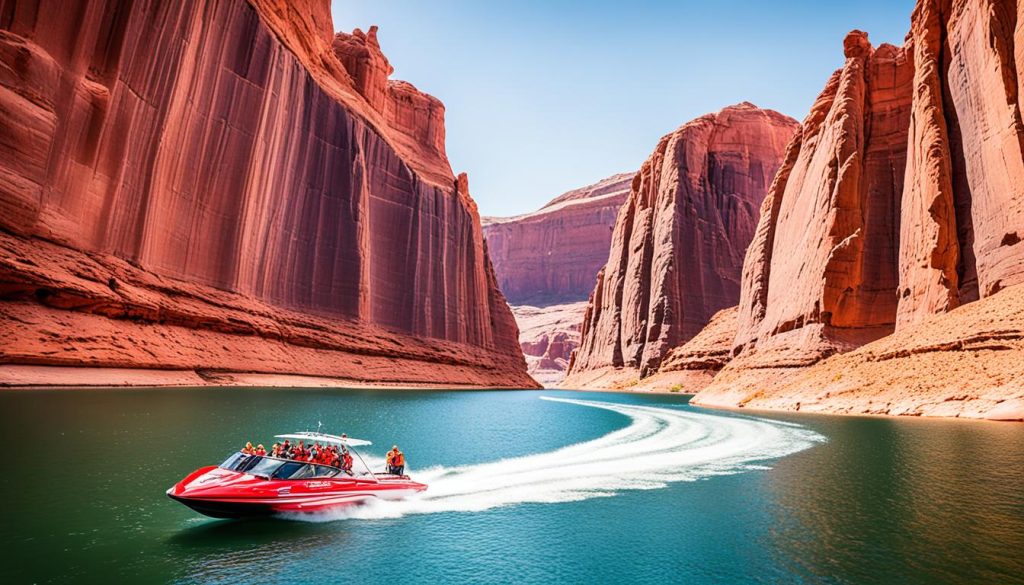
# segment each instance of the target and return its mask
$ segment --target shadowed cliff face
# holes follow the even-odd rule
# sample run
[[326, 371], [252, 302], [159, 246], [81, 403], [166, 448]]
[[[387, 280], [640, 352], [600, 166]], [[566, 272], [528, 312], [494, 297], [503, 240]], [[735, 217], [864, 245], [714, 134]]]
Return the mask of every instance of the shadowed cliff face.
[[[162, 357], [177, 363], [173, 348], [159, 342], [162, 326], [251, 336], [254, 347], [269, 338], [313, 348], [333, 336], [328, 349], [402, 359], [452, 361], [476, 372], [471, 383], [531, 386], [517, 342], [517, 328], [495, 281], [467, 181], [453, 176], [444, 152], [443, 105], [406, 83], [386, 80], [391, 70], [376, 41], [376, 32], [331, 35], [328, 2], [276, 4], [262, 0], [185, 1], [152, 5], [114, 0], [86, 2], [7, 2], [0, 11], [0, 223], [3, 233], [2, 293], [7, 328], [23, 313], [58, 310], [150, 323], [149, 329], [136, 331], [137, 357], [122, 351], [115, 360], [99, 341], [88, 348], [62, 347], [59, 337], [41, 345], [24, 330], [3, 351], [3, 363], [52, 363], [159, 367]], [[300, 335], [274, 323], [273, 308], [312, 319]], [[401, 336], [434, 340], [435, 349], [403, 354]], [[197, 353], [180, 366], [221, 368]], [[389, 339], [374, 349], [357, 341], [380, 335]], [[436, 382], [459, 382], [454, 373], [438, 370]], [[402, 381], [402, 365], [396, 362], [389, 379]], [[327, 365], [314, 368], [319, 376], [332, 373]]]
[[570, 376], [602, 368], [626, 368], [638, 371], [641, 377], [656, 371], [666, 352], [695, 336], [717, 311], [734, 305], [739, 297], [739, 277], [743, 256], [756, 225], [758, 208], [782, 160], [785, 147], [798, 127], [796, 122], [775, 112], [742, 104], [696, 119], [663, 138], [634, 179], [630, 195], [617, 217], [608, 262], [599, 276], [584, 319], [581, 345], [571, 366]]
[[[765, 202], [757, 232], [746, 258], [733, 360], [696, 400], [701, 403], [848, 412], [1024, 417], [1024, 406], [999, 405], [1007, 398], [1019, 399], [1024, 370], [1005, 359], [1007, 349], [1017, 348], [1024, 336], [1014, 313], [1024, 279], [1024, 133], [1020, 101], [1023, 1], [919, 0], [905, 46], [872, 48], [865, 33], [853, 30], [844, 42], [846, 61], [814, 105]], [[897, 373], [894, 392], [870, 381], [890, 379], [887, 368]], [[845, 358], [823, 358], [863, 347]], [[964, 359], [989, 366], [964, 368]]]

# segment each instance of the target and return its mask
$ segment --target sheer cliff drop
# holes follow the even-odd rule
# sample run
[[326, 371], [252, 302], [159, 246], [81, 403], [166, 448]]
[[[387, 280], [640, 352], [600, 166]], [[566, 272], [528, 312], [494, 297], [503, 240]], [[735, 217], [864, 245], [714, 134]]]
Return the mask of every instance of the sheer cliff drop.
[[386, 79], [391, 70], [377, 43], [376, 31], [332, 34], [329, 2], [188, 1], [150, 5], [114, 0], [70, 4], [52, 1], [8, 3], [0, 15], [0, 175], [0, 275], [3, 376], [14, 376], [18, 366], [91, 366], [213, 372], [225, 380], [233, 373], [299, 374], [381, 382], [408, 382], [532, 387], [518, 344], [515, 322], [498, 290], [466, 179], [454, 177], [444, 152], [443, 104], [406, 83]]
[[545, 385], [555, 385], [563, 379], [572, 353], [579, 344], [580, 327], [587, 300], [598, 272], [607, 260], [612, 231], [618, 212], [628, 195], [634, 173], [622, 173], [560, 195], [535, 212], [512, 217], [483, 217], [483, 229], [499, 285], [511, 305], [520, 330], [520, 345], [525, 355], [531, 376]]
[[787, 145], [798, 128], [797, 122], [779, 113], [744, 103], [693, 120], [662, 139], [634, 179], [630, 195], [619, 213], [606, 266], [599, 276], [584, 318], [581, 346], [574, 357], [565, 386], [594, 385], [598, 373], [607, 372], [617, 380], [628, 375], [633, 381], [655, 373], [665, 355], [697, 334], [718, 311], [735, 305], [739, 297], [740, 266], [757, 222], [758, 209], [780, 164]]
[[1013, 27], [1024, 3], [920, 0], [911, 18], [911, 31], [903, 47], [871, 46], [865, 33], [853, 30], [844, 41], [846, 63], [829, 81], [811, 111], [763, 207], [757, 234], [746, 257], [733, 360], [694, 401], [705, 404], [843, 412], [1024, 418], [1024, 373], [1016, 356], [1024, 345], [1024, 331], [1018, 314], [1024, 281], [1024, 127], [1021, 122], [1019, 58], [1012, 49], [1024, 45], [1021, 29]]

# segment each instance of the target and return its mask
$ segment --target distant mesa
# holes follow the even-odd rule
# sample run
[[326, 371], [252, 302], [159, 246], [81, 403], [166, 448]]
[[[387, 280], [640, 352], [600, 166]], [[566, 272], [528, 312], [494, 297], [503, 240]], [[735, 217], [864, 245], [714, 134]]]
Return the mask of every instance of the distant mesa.
[[624, 173], [611, 176], [596, 183], [560, 195], [535, 212], [512, 217], [483, 217], [483, 229], [500, 287], [510, 303], [514, 305], [530, 304], [541, 305], [585, 301], [591, 292], [597, 273], [607, 260], [612, 228], [622, 203], [626, 200], [635, 173]]
[[483, 229], [499, 286], [512, 306], [520, 331], [520, 345], [526, 357], [530, 374], [545, 386], [556, 385], [564, 376], [572, 353], [579, 344], [579, 330], [587, 300], [598, 272], [607, 260], [613, 226], [620, 207], [627, 197], [634, 173], [622, 173], [560, 195], [535, 212], [512, 217], [483, 217]]

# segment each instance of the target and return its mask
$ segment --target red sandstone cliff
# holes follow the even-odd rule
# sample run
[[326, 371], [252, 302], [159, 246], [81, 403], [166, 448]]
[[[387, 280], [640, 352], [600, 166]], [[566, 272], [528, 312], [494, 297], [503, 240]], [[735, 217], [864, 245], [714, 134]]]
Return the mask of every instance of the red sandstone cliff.
[[520, 331], [520, 345], [527, 359], [528, 371], [535, 379], [548, 386], [557, 384], [564, 376], [572, 353], [579, 344], [579, 329], [588, 296], [598, 272], [605, 262], [616, 216], [629, 191], [634, 173], [624, 173], [611, 176], [594, 184], [567, 192], [557, 197], [536, 212], [513, 217], [483, 217], [483, 229], [500, 287], [511, 303]]
[[484, 234], [501, 289], [512, 305], [543, 305], [584, 301], [590, 293], [597, 273], [607, 260], [612, 228], [619, 210], [628, 195], [634, 173], [624, 173], [611, 176], [597, 183], [560, 195], [536, 212], [508, 218], [484, 217], [483, 222]]
[[579, 346], [580, 334], [580, 326], [586, 305], [585, 300], [574, 303], [569, 303], [539, 307], [527, 305], [511, 306], [520, 330], [520, 346], [526, 359], [528, 371], [535, 380], [547, 387], [557, 386], [565, 376], [572, 353]]
[[583, 321], [582, 340], [563, 386], [587, 385], [595, 370], [624, 370], [635, 379], [655, 373], [667, 352], [695, 336], [719, 310], [732, 306], [739, 298], [739, 276], [744, 253], [753, 235], [758, 209], [783, 158], [785, 147], [799, 125], [781, 114], [745, 103], [696, 119], [663, 138], [632, 182], [630, 195], [617, 217], [608, 261], [599, 276]]
[[380, 51], [375, 32], [333, 35], [328, 1], [279, 3], [268, 0], [185, 1], [151, 4], [106, 0], [67, 3], [47, 0], [6, 3], [0, 11], [0, 204], [0, 381], [42, 382], [23, 366], [92, 366], [192, 371], [224, 381], [247, 372], [320, 376], [374, 382], [533, 387], [518, 346], [516, 324], [497, 286], [465, 175], [454, 177], [444, 151], [443, 105], [407, 83], [387, 80], [391, 67]]
[[[1016, 317], [1024, 271], [1024, 127], [1021, 120], [1021, 54], [1013, 48], [1024, 46], [1024, 29], [1017, 26], [1024, 2], [967, 0], [919, 0], [904, 47], [871, 47], [865, 34], [855, 30], [845, 40], [846, 63], [829, 82], [808, 117], [764, 205], [758, 231], [746, 258], [733, 360], [694, 401], [703, 404], [797, 409], [810, 404], [818, 411], [956, 415], [1007, 418], [1007, 409], [1024, 418], [1024, 408], [1006, 406], [1004, 399], [1020, 398], [1024, 369], [1017, 356], [1024, 330]], [[846, 356], [822, 359], [865, 346]]]

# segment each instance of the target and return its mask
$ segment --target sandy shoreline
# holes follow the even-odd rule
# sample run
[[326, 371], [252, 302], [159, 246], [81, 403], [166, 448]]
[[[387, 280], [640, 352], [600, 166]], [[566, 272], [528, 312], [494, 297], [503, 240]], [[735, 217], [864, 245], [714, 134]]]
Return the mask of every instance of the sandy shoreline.
[[397, 382], [371, 382], [354, 379], [300, 375], [235, 372], [218, 372], [187, 370], [156, 370], [148, 369], [19, 365], [0, 365], [0, 391], [7, 389], [70, 389], [74, 387], [103, 388], [138, 388], [149, 387], [172, 388], [262, 387], [299, 388], [336, 388], [398, 390], [507, 390], [522, 389], [517, 387], [485, 386], [465, 384]]
[[[80, 387], [95, 389], [172, 388], [260, 387], [283, 388], [331, 388], [397, 391], [444, 390], [476, 391], [491, 390], [531, 390], [513, 387], [397, 382], [370, 382], [351, 379], [277, 374], [226, 372], [199, 372], [192, 370], [158, 370], [114, 368], [13, 365], [0, 365], [0, 390], [68, 390]], [[710, 410], [722, 410], [753, 415], [791, 414], [796, 415], [862, 417], [891, 419], [962, 420], [1001, 423], [1021, 421], [963, 417], [892, 415], [868, 413], [826, 412], [804, 412], [786, 409], [759, 409], [744, 407], [712, 406], [693, 404], [693, 406]], [[672, 392], [666, 388], [544, 388], [556, 391], [661, 395], [692, 398], [695, 394], [680, 391]]]

